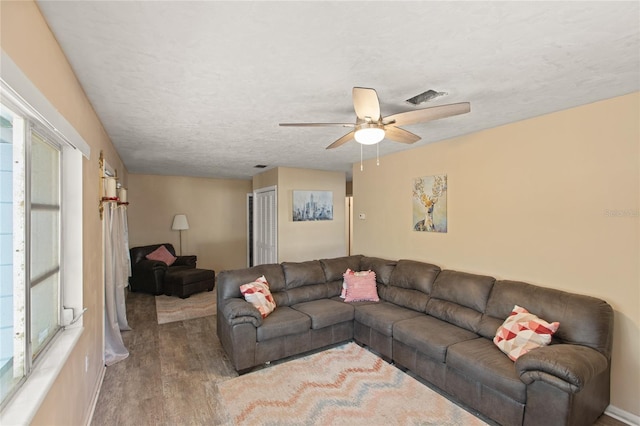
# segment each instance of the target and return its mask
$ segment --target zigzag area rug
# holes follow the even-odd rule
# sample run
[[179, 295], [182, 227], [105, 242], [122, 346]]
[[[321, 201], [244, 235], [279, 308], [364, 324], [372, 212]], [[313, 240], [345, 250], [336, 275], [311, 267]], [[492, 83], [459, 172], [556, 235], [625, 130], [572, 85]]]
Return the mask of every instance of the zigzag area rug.
[[276, 365], [217, 384], [222, 402], [221, 406], [227, 409], [225, 425], [437, 425], [441, 426], [472, 425], [487, 425], [484, 422], [416, 380], [355, 343], [350, 343], [325, 351]]
[[199, 318], [216, 314], [216, 290], [211, 291], [207, 291], [195, 294], [185, 299], [172, 296], [160, 295], [155, 297], [157, 318], [158, 324], [162, 324], [179, 321]]

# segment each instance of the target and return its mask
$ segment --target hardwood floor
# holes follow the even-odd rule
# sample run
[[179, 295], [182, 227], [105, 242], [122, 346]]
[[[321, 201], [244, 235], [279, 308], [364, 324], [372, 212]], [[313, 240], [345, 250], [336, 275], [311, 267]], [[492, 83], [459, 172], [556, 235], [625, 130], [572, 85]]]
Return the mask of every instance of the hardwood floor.
[[238, 376], [224, 353], [216, 334], [215, 316], [157, 325], [154, 296], [140, 293], [130, 293], [127, 297], [127, 318], [133, 330], [122, 333], [124, 342], [130, 353], [128, 358], [107, 368], [91, 425], [209, 425], [222, 423], [215, 413], [219, 413], [216, 382]]
[[[160, 325], [156, 323], [155, 296], [139, 293], [129, 293], [127, 297], [127, 317], [133, 331], [123, 332], [123, 340], [130, 353], [127, 359], [107, 368], [91, 424], [95, 426], [112, 425], [216, 425], [224, 423], [215, 384], [237, 376], [221, 346], [216, 333], [216, 317], [214, 316]], [[622, 422], [607, 416], [603, 416], [596, 422], [596, 426], [625, 426]]]

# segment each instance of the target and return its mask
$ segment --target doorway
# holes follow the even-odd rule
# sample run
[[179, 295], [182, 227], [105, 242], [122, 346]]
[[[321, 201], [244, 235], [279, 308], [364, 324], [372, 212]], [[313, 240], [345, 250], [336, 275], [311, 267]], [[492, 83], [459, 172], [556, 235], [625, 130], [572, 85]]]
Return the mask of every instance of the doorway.
[[273, 186], [256, 190], [253, 195], [253, 202], [252, 206], [253, 218], [252, 247], [253, 245], [252, 256], [253, 266], [262, 264], [277, 263], [278, 259], [277, 254], [277, 187]]

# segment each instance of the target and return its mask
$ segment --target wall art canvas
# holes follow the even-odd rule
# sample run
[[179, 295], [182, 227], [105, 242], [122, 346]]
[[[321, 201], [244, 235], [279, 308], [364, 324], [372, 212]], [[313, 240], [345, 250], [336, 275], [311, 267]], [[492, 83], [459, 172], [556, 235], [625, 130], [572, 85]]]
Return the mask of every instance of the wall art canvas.
[[412, 222], [414, 231], [447, 233], [447, 175], [435, 175], [417, 178], [413, 180], [413, 195], [412, 200], [413, 218]]
[[333, 220], [333, 191], [305, 191], [293, 190], [293, 221], [314, 221]]

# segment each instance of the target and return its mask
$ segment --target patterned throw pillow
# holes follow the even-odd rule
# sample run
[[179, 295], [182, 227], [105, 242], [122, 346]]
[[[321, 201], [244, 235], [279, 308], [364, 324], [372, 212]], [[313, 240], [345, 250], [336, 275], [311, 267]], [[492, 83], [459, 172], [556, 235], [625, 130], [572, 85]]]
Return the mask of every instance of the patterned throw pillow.
[[240, 286], [240, 290], [246, 301], [250, 303], [257, 308], [263, 318], [265, 318], [276, 309], [276, 304], [270, 291], [268, 282], [263, 275], [251, 283], [245, 284]]
[[376, 276], [374, 271], [353, 272], [348, 270], [343, 275], [346, 288], [345, 302], [366, 301], [379, 301], [376, 284]]
[[[366, 271], [354, 272], [349, 267], [343, 275], [343, 279], [345, 275], [367, 276], [372, 271]], [[346, 297], [347, 287], [347, 283], [345, 278], [343, 282], [340, 298], [345, 299]], [[375, 278], [375, 273], [374, 276]]]
[[163, 262], [170, 266], [177, 260], [177, 257], [173, 256], [163, 244], [155, 250], [147, 255], [146, 258], [150, 260], [162, 261]]
[[493, 341], [501, 351], [508, 355], [509, 358], [514, 361], [520, 356], [536, 348], [548, 345], [551, 341], [552, 336], [559, 328], [559, 322], [549, 323], [530, 313], [526, 309], [519, 306], [515, 305], [511, 314], [498, 329]]

